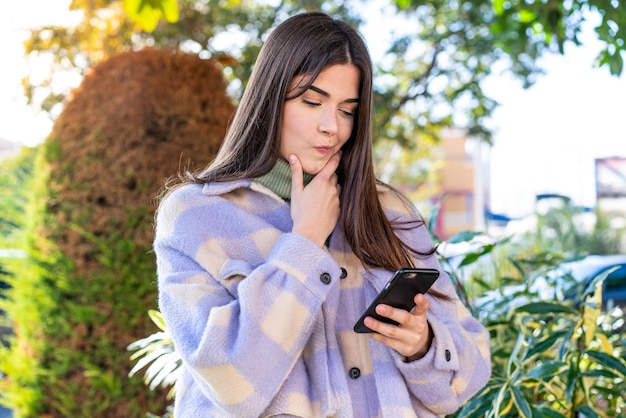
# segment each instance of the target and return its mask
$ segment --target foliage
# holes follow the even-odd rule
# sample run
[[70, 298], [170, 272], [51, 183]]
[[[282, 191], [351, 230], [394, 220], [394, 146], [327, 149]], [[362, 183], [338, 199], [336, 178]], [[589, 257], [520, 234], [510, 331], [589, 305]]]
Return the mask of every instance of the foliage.
[[29, 187], [32, 177], [36, 149], [23, 147], [18, 156], [0, 162], [0, 345], [5, 344], [5, 335], [11, 333], [11, 320], [5, 313], [4, 301], [8, 286], [7, 280], [11, 269], [11, 265], [19, 261], [24, 246], [23, 237], [21, 233], [28, 220], [23, 208], [28, 197]]
[[[593, 285], [586, 289], [566, 271], [558, 268], [563, 262], [590, 254], [592, 249], [607, 248], [609, 254], [615, 253], [613, 245], [619, 242], [600, 211], [596, 213], [594, 226], [582, 221], [581, 215], [593, 216], [567, 203], [536, 214], [534, 227], [525, 234], [497, 240], [480, 233], [466, 232], [450, 238], [452, 244], [465, 244], [472, 250], [460, 256], [460, 260], [443, 257], [442, 264], [457, 282], [460, 294], [477, 317], [490, 330], [492, 353], [492, 376], [487, 386], [457, 413], [456, 417], [528, 417], [532, 416], [553, 417], [619, 417], [626, 413], [626, 403], [622, 395], [626, 390], [626, 340], [622, 337], [626, 326], [624, 313], [619, 307], [608, 311], [602, 310], [602, 283], [609, 271], [599, 277]], [[458, 273], [465, 269], [471, 270], [468, 278]], [[485, 266], [493, 267], [485, 277]], [[588, 242], [602, 243], [593, 247]], [[581, 295], [580, 303], [573, 295]]]
[[9, 341], [10, 347], [0, 352], [0, 371], [8, 377], [0, 383], [1, 402], [12, 408], [16, 417], [142, 416], [148, 411], [164, 412], [167, 404], [166, 391], [146, 391], [141, 379], [127, 376], [133, 367], [126, 351], [127, 345], [154, 330], [144, 311], [156, 305], [155, 262], [151, 249], [153, 235], [154, 199], [160, 191], [166, 178], [175, 176], [183, 164], [191, 169], [212, 159], [221, 141], [234, 107], [225, 92], [225, 83], [215, 63], [175, 51], [144, 50], [115, 55], [92, 69], [56, 121], [53, 132], [38, 151], [33, 183], [28, 190], [28, 202], [19, 209], [26, 213], [24, 226], [26, 258], [17, 261], [11, 269], [9, 298], [4, 306], [15, 324], [15, 335]]
[[[173, 400], [176, 390], [176, 381], [180, 374], [180, 369], [182, 361], [175, 348], [160, 312], [156, 310], [150, 310], [149, 315], [153, 321], [162, 330], [129, 344], [127, 349], [134, 352], [130, 357], [130, 359], [137, 362], [129, 374], [131, 376], [144, 369], [144, 383], [149, 386], [149, 390], [154, 390], [158, 387], [169, 389], [168, 394], [168, 399]], [[161, 418], [168, 418], [173, 415], [173, 402], [168, 407], [168, 412], [160, 417]]]
[[[152, 272], [152, 258], [134, 245], [131, 240], [114, 233], [106, 237], [88, 236], [82, 245], [89, 245], [101, 267], [90, 274], [78, 273], [76, 263], [58, 243], [57, 236], [49, 231], [62, 231], [68, 228], [50, 209], [50, 185], [45, 157], [38, 162], [36, 181], [28, 211], [33, 223], [27, 230], [27, 256], [11, 270], [9, 301], [5, 308], [15, 323], [15, 336], [9, 340], [10, 348], [1, 352], [0, 370], [9, 377], [2, 384], [2, 402], [13, 409], [16, 417], [47, 416], [138, 416], [144, 408], [154, 408], [158, 403], [157, 393], [147, 394], [141, 390], [141, 381], [125, 379], [127, 360], [116, 346], [133, 335], [136, 329], [145, 332], [149, 330], [133, 317], [134, 312], [142, 311], [149, 302], [150, 282], [144, 279]], [[68, 226], [79, 234], [86, 234], [85, 229], [76, 224]], [[54, 144], [47, 143], [41, 150], [46, 154]]]
[[[178, 0], [179, 20], [174, 19], [173, 0], [74, 0], [71, 7], [83, 15], [75, 27], [46, 27], [33, 29], [25, 51], [33, 57], [50, 55], [55, 66], [49, 77], [54, 78], [68, 71], [83, 74], [89, 67], [116, 52], [152, 45], [157, 46], [177, 46], [184, 50], [221, 60], [233, 97], [239, 97], [266, 34], [288, 15], [305, 10], [323, 10], [359, 26], [369, 19], [371, 25], [388, 24], [391, 29], [386, 51], [381, 57], [376, 57], [375, 138], [392, 140], [410, 148], [415, 147], [416, 138], [437, 138], [441, 127], [453, 125], [466, 128], [470, 135], [489, 141], [492, 133], [486, 123], [497, 104], [482, 91], [481, 82], [497, 68], [512, 72], [528, 87], [542, 72], [536, 60], [547, 52], [562, 52], [567, 41], [579, 45], [579, 36], [586, 16], [599, 16], [600, 22], [595, 31], [605, 46], [597, 63], [609, 66], [613, 74], [621, 74], [626, 14], [617, 1], [577, 0], [569, 2], [549, 1], [545, 2], [473, 0], [431, 0], [427, 1], [399, 0], [375, 2], [361, 1], [288, 0], [279, 2], [221, 0]], [[26, 77], [27, 96], [51, 112], [66, 93], [50, 80], [36, 82]], [[165, 16], [176, 23], [159, 22], [153, 30], [144, 31], [124, 10], [124, 5], [136, 11], [138, 7], [153, 17], [147, 29], [152, 29], [157, 14]], [[371, 15], [380, 21], [373, 24]]]
[[[619, 417], [626, 413], [626, 403], [622, 395], [626, 389], [626, 344], [621, 335], [624, 324], [624, 313], [617, 308], [611, 312], [602, 312], [602, 281], [608, 272], [583, 294], [583, 302], [576, 308], [572, 299], [564, 299], [566, 294], [554, 290], [579, 286], [572, 277], [550, 274], [554, 257], [537, 257], [533, 259], [512, 261], [520, 271], [521, 280], [509, 280], [519, 286], [501, 288], [486, 294], [474, 308], [479, 318], [491, 333], [492, 360], [492, 376], [487, 386], [457, 413], [456, 417], [529, 417], [533, 416], [560, 417], [573, 417], [583, 415], [587, 417]], [[541, 286], [535, 286], [538, 280], [548, 278]], [[513, 293], [507, 289], [516, 289]]]
[[626, 251], [622, 244], [626, 235], [626, 227], [617, 228], [611, 225], [609, 215], [598, 209], [590, 211], [572, 204], [570, 200], [565, 200], [559, 205], [554, 205], [543, 210], [538, 209], [530, 219], [527, 229], [519, 234], [515, 239], [518, 244], [532, 253], [545, 253], [560, 254], [566, 258], [575, 258], [591, 254], [619, 254]]
[[[596, 34], [603, 45], [602, 49], [597, 58], [597, 64], [607, 66], [612, 75], [619, 75], [623, 73], [626, 35], [626, 13], [619, 1], [589, 0], [575, 0], [566, 2], [556, 1], [540, 2], [513, 0], [494, 0], [493, 5], [496, 17], [493, 26], [494, 32], [508, 40], [513, 38], [522, 43], [535, 42], [542, 48], [551, 48], [563, 53], [566, 40], [580, 45], [579, 37], [581, 30], [581, 23], [589, 12], [597, 12], [600, 20], [595, 29]], [[512, 55], [517, 54], [514, 43], [503, 42], [505, 50]]]
[[[569, 40], [579, 44], [580, 25], [584, 13], [590, 10], [598, 11], [601, 19], [595, 30], [599, 38], [605, 44], [598, 57], [598, 65], [608, 65], [611, 73], [617, 75], [623, 72], [623, 58], [621, 53], [626, 47], [624, 43], [626, 36], [623, 29], [625, 14], [619, 7], [619, 1], [579, 0], [568, 2], [539, 2], [495, 0], [491, 2], [493, 14], [488, 17], [494, 17], [490, 30], [501, 37], [502, 41], [499, 45], [516, 60], [520, 43], [525, 44], [537, 43], [538, 48], [556, 48], [563, 54], [565, 42]], [[172, 11], [177, 7], [176, 0], [157, 0], [153, 3], [134, 0], [124, 0], [132, 12], [145, 10], [146, 14], [157, 17], [153, 24], [149, 22], [147, 31], [151, 31], [161, 15], [170, 22], [175, 22], [179, 16]], [[409, 0], [395, 0], [396, 5], [400, 11], [420, 4]], [[454, 6], [466, 11], [480, 2], [457, 2]], [[425, 3], [440, 8], [443, 3], [435, 1]], [[132, 19], [142, 21], [142, 16], [130, 14]], [[518, 45], [509, 42], [507, 38], [516, 38]]]
[[167, 21], [171, 23], [177, 22], [179, 18], [178, 6], [176, 0], [158, 0], [156, 5], [149, 1], [141, 0], [124, 0], [124, 9], [128, 14], [131, 19], [139, 23], [145, 32], [152, 32], [155, 28], [160, 18], [162, 17]]
[[161, 331], [139, 340], [132, 343], [126, 348], [131, 351], [136, 351], [130, 358], [134, 361], [139, 359], [128, 375], [132, 376], [149, 365], [151, 365], [144, 372], [145, 377], [144, 381], [152, 391], [159, 386], [166, 388], [172, 387], [168, 394], [168, 399], [173, 399], [175, 392], [175, 383], [180, 372], [181, 360], [180, 356], [174, 348], [172, 340], [167, 329], [161, 313], [156, 310], [151, 310], [147, 313]]
[[[176, 381], [180, 374], [180, 369], [182, 361], [174, 346], [161, 313], [157, 310], [149, 310], [148, 315], [161, 331], [136, 341], [130, 344], [127, 349], [134, 352], [129, 358], [137, 363], [129, 373], [130, 377], [144, 369], [144, 383], [149, 386], [149, 390], [154, 390], [158, 387], [169, 389], [168, 395], [168, 399], [173, 400], [175, 395]], [[150, 418], [169, 418], [173, 417], [173, 410], [174, 406], [173, 403], [168, 406], [166, 413], [160, 417], [151, 413]]]
[[23, 147], [20, 154], [16, 157], [8, 160], [1, 161], [0, 165], [2, 169], [0, 172], [0, 201], [0, 248], [14, 248], [18, 243], [14, 242], [16, 233], [19, 231], [21, 225], [26, 223], [24, 210], [22, 210], [28, 198], [28, 191], [29, 183], [32, 177], [33, 167], [36, 152], [36, 148]]

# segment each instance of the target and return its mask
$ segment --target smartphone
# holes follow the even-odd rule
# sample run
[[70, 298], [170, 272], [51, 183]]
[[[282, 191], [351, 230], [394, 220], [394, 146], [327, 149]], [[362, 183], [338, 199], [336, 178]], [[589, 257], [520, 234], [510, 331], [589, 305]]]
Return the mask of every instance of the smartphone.
[[417, 293], [426, 293], [439, 276], [439, 271], [435, 269], [411, 268], [402, 268], [394, 273], [393, 277], [389, 281], [366, 310], [354, 326], [354, 331], [358, 333], [372, 333], [374, 331], [364, 325], [364, 319], [368, 316], [372, 317], [382, 322], [398, 325], [397, 322], [385, 317], [378, 315], [375, 311], [376, 306], [382, 303], [409, 311], [415, 306], [414, 298]]

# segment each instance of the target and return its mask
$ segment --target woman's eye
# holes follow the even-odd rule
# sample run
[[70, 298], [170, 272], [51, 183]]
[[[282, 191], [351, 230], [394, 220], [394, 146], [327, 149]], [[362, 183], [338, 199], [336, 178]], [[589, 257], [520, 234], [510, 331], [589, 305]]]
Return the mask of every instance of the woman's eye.
[[302, 99], [302, 102], [306, 104], [306, 105], [313, 106], [320, 106], [320, 103], [311, 101], [306, 99]]
[[348, 110], [344, 110], [340, 109], [340, 111], [344, 116], [349, 117], [354, 117], [354, 111]]

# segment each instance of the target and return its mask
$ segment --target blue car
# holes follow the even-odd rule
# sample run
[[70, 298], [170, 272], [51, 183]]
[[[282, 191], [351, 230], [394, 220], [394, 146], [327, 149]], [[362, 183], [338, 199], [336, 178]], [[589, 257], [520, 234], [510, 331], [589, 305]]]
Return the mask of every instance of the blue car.
[[589, 286], [594, 280], [598, 276], [610, 269], [615, 268], [606, 278], [603, 285], [603, 306], [618, 306], [626, 311], [626, 255], [593, 255], [574, 261], [564, 263], [561, 267], [565, 272], [569, 272], [577, 281], [585, 286]]
[[526, 284], [513, 284], [489, 291], [475, 300], [473, 305], [479, 317], [483, 319], [496, 319], [508, 313], [512, 313], [519, 307], [531, 302], [555, 300], [572, 300], [575, 306], [579, 306], [583, 293], [588, 290], [598, 276], [608, 271], [612, 270], [603, 283], [603, 306], [606, 310], [616, 306], [626, 313], [626, 255], [592, 255], [573, 261], [564, 262], [552, 270], [545, 276], [539, 276], [530, 283]]

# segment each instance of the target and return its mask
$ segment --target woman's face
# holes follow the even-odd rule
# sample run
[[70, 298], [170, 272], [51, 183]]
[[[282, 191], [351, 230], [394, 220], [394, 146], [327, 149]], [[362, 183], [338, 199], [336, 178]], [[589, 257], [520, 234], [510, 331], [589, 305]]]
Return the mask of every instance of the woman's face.
[[[281, 129], [280, 153], [283, 158], [288, 160], [290, 154], [295, 154], [301, 162], [304, 172], [315, 175], [322, 169], [333, 155], [338, 152], [350, 137], [353, 129], [359, 98], [360, 73], [357, 67], [351, 64], [345, 65], [337, 64], [325, 68], [313, 82], [311, 87], [296, 98], [285, 101], [283, 112], [283, 123]], [[304, 82], [305, 75], [298, 75], [290, 82], [289, 91]]]

